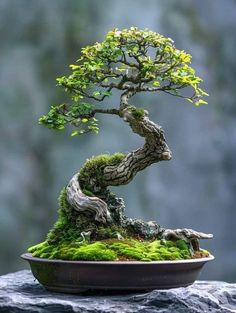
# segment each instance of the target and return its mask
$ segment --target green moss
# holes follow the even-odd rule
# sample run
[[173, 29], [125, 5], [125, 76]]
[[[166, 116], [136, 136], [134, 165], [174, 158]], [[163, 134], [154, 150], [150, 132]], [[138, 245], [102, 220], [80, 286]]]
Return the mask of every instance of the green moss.
[[148, 244], [148, 250], [151, 252], [157, 251], [160, 247], [161, 246], [161, 242], [158, 240], [156, 240]]
[[132, 240], [129, 242], [124, 242], [124, 243], [121, 241], [113, 243], [110, 247], [112, 250], [116, 251], [118, 256], [122, 258], [132, 259], [136, 260], [140, 260], [144, 258], [145, 256], [145, 251], [146, 245], [144, 244], [141, 246], [138, 242], [134, 243], [136, 242]]
[[70, 205], [67, 200], [66, 188], [63, 188], [60, 194], [59, 199], [58, 219], [51, 230], [49, 232], [47, 236], [47, 241], [51, 244], [58, 244], [62, 241], [68, 241], [73, 242], [71, 241], [81, 240], [81, 232], [87, 229], [96, 227], [95, 226], [92, 219], [88, 216], [82, 214], [78, 214]]
[[107, 154], [102, 154], [91, 158], [87, 160], [80, 170], [79, 178], [80, 182], [84, 191], [93, 193], [92, 186], [88, 185], [90, 180], [93, 176], [93, 180], [97, 182], [100, 186], [102, 186], [103, 180], [103, 170], [105, 166], [110, 166], [119, 164], [123, 159], [126, 155], [122, 153], [116, 153], [111, 155]]
[[118, 233], [123, 237], [127, 237], [127, 233], [124, 228], [115, 224], [111, 224], [104, 227], [104, 225], [100, 223], [96, 223], [91, 217], [90, 215], [80, 214], [70, 206], [67, 200], [67, 196], [65, 188], [63, 188], [59, 197], [59, 202], [58, 219], [51, 230], [49, 232], [46, 240], [48, 244], [59, 245], [63, 242], [77, 242], [82, 240], [81, 232], [86, 231], [92, 231], [91, 240], [95, 241], [109, 239], [117, 239]]
[[144, 109], [140, 108], [134, 108], [136, 107], [132, 108], [132, 113], [135, 118], [140, 119], [144, 117], [145, 115], [145, 113]]
[[[140, 241], [132, 239], [126, 240], [108, 239], [110, 240], [96, 241], [91, 243], [83, 242], [78, 240], [66, 241], [62, 241], [58, 244], [49, 244], [47, 241], [34, 246], [27, 250], [34, 256], [37, 257], [53, 259], [76, 260], [101, 261], [128, 260], [148, 261], [169, 260], [174, 260], [187, 259], [191, 257], [188, 249], [185, 248], [189, 246], [181, 244], [181, 248], [178, 248], [179, 242], [171, 242], [167, 241], [164, 243], [159, 240], [151, 241]], [[181, 249], [183, 245], [185, 249]]]
[[177, 244], [173, 241], [167, 241], [163, 240], [165, 241], [161, 240], [161, 245], [162, 245], [166, 246], [170, 248], [175, 246]]
[[43, 255], [47, 254], [51, 254], [53, 247], [50, 245], [45, 241], [46, 242], [43, 242], [37, 245], [33, 246], [28, 249], [28, 252], [32, 253], [33, 256], [38, 257], [43, 257]]
[[200, 249], [201, 252], [205, 254], [206, 254], [207, 257], [208, 255], [209, 257], [210, 253], [208, 250], [204, 249]]
[[94, 195], [95, 194], [90, 191], [86, 189], [83, 189], [83, 193], [86, 195], [91, 197], [94, 196]]
[[[81, 214], [78, 215], [76, 211], [71, 208], [67, 201], [66, 191], [64, 187], [59, 198], [59, 216], [58, 220], [48, 235], [46, 241], [32, 247], [28, 250], [33, 256], [38, 257], [52, 259], [79, 260], [93, 260], [97, 261], [102, 260], [106, 261], [111, 260], [136, 260], [145, 261], [170, 260], [187, 259], [191, 257], [189, 251], [189, 245], [184, 240], [172, 241], [163, 241], [158, 240], [150, 241], [141, 241], [130, 238], [123, 240], [118, 240], [117, 235], [119, 234], [126, 239], [129, 235], [125, 229], [114, 224], [106, 227], [98, 223], [92, 222], [89, 216]], [[80, 232], [92, 229], [91, 242], [84, 242]]]
[[161, 254], [156, 252], [157, 253], [153, 252], [151, 252], [147, 254], [146, 259], [151, 261], [162, 260], [163, 260], [162, 256]]
[[177, 240], [176, 244], [179, 249], [182, 250], [188, 250], [189, 249], [189, 245], [183, 240]]
[[95, 231], [93, 236], [92, 239], [97, 240], [113, 239], [117, 239], [119, 233], [122, 237], [126, 237], [127, 235], [125, 229], [121, 227], [114, 225], [112, 225], [110, 226], [105, 227], [101, 226], [97, 226], [96, 231]]
[[91, 244], [90, 244], [80, 247], [75, 253], [73, 259], [76, 260], [82, 260], [99, 261], [101, 260], [106, 261], [110, 261], [115, 260], [117, 256], [115, 252], [108, 248], [107, 247], [106, 245], [101, 243], [102, 242], [96, 242]]
[[29, 248], [28, 247], [28, 252], [32, 253], [34, 252], [42, 249], [49, 246], [49, 245], [46, 241], [44, 242], [43, 242], [39, 244], [33, 246]]

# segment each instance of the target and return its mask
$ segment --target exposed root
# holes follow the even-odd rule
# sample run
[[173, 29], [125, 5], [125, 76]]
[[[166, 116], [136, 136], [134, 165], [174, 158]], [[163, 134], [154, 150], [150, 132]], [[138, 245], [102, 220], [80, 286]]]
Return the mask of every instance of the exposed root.
[[107, 206], [106, 202], [97, 197], [91, 197], [84, 194], [81, 189], [80, 186], [78, 179], [78, 173], [72, 177], [72, 178], [66, 188], [67, 194], [67, 199], [70, 205], [77, 211], [81, 212], [85, 211], [89, 211], [93, 213], [95, 213], [95, 219], [96, 221], [104, 223], [111, 222], [111, 216]]
[[199, 243], [199, 239], [209, 239], [213, 238], [213, 235], [195, 231], [195, 230], [184, 228], [186, 229], [174, 229], [176, 230], [168, 229], [163, 229], [161, 234], [160, 237], [161, 239], [166, 240], [179, 240], [181, 239], [187, 241], [185, 242], [189, 242], [192, 254], [193, 256], [196, 251], [200, 251]]

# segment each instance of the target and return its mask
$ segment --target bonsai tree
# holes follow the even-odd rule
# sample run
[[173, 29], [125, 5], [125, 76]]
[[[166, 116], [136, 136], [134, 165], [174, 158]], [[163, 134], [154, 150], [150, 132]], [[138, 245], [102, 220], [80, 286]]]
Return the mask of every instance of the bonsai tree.
[[[35, 256], [50, 258], [61, 258], [79, 260], [104, 260], [127, 259], [150, 260], [187, 258], [207, 254], [207, 252], [199, 249], [198, 238], [209, 238], [213, 236], [186, 229], [171, 230], [162, 228], [155, 222], [146, 222], [124, 216], [124, 201], [109, 191], [108, 187], [128, 184], [135, 176], [139, 172], [154, 163], [170, 160], [172, 156], [164, 136], [163, 129], [157, 124], [150, 120], [146, 108], [137, 108], [132, 102], [132, 98], [135, 94], [149, 92], [164, 93], [183, 98], [191, 103], [198, 105], [208, 103], [202, 98], [208, 94], [198, 86], [203, 80], [196, 75], [194, 69], [189, 65], [191, 61], [191, 55], [175, 48], [172, 40], [147, 29], [141, 30], [135, 27], [122, 30], [115, 29], [107, 33], [104, 41], [82, 49], [80, 57], [75, 64], [70, 65], [72, 72], [68, 77], [64, 76], [57, 79], [58, 83], [70, 95], [71, 101], [51, 107], [48, 113], [40, 118], [39, 122], [51, 129], [62, 130], [71, 125], [74, 129], [70, 135], [75, 136], [91, 132], [98, 133], [99, 129], [97, 119], [102, 114], [109, 116], [115, 115], [130, 126], [131, 131], [144, 138], [143, 146], [126, 154], [122, 153], [100, 155], [87, 160], [78, 173], [74, 175], [66, 187], [62, 190], [59, 200], [59, 218], [47, 237], [46, 241], [29, 249]], [[105, 100], [112, 95], [113, 91], [118, 91], [120, 95], [120, 100], [114, 108], [106, 107]]]

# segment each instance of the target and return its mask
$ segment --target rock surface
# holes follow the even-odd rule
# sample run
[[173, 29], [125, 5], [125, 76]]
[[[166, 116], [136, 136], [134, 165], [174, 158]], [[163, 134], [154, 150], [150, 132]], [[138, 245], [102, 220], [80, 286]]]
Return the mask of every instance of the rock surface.
[[74, 312], [79, 313], [133, 313], [197, 313], [210, 312], [221, 313], [236, 312], [236, 284], [231, 284], [223, 282], [211, 281], [196, 281], [193, 285], [186, 288], [180, 288], [168, 290], [157, 290], [147, 293], [138, 293], [126, 295], [104, 295], [100, 294], [72, 295], [48, 292], [34, 279], [30, 271], [26, 270], [5, 275], [0, 277], [0, 313], [21, 313], [25, 312], [36, 313], [47, 313], [52, 312], [61, 313], [65, 312], [70, 313]]

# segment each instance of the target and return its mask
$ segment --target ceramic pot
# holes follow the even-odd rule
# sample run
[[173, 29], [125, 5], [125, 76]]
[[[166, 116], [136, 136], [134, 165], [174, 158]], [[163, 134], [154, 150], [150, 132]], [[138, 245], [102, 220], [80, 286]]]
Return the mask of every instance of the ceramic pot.
[[34, 257], [31, 254], [27, 253], [20, 256], [29, 262], [34, 277], [48, 290], [53, 291], [71, 293], [77, 293], [94, 290], [113, 291], [146, 291], [156, 289], [166, 289], [180, 287], [184, 287], [192, 284], [197, 278], [204, 264], [215, 258], [211, 256], [204, 258], [183, 260], [169, 261], [154, 261], [150, 262], [132, 261], [74, 261], [46, 259]]

